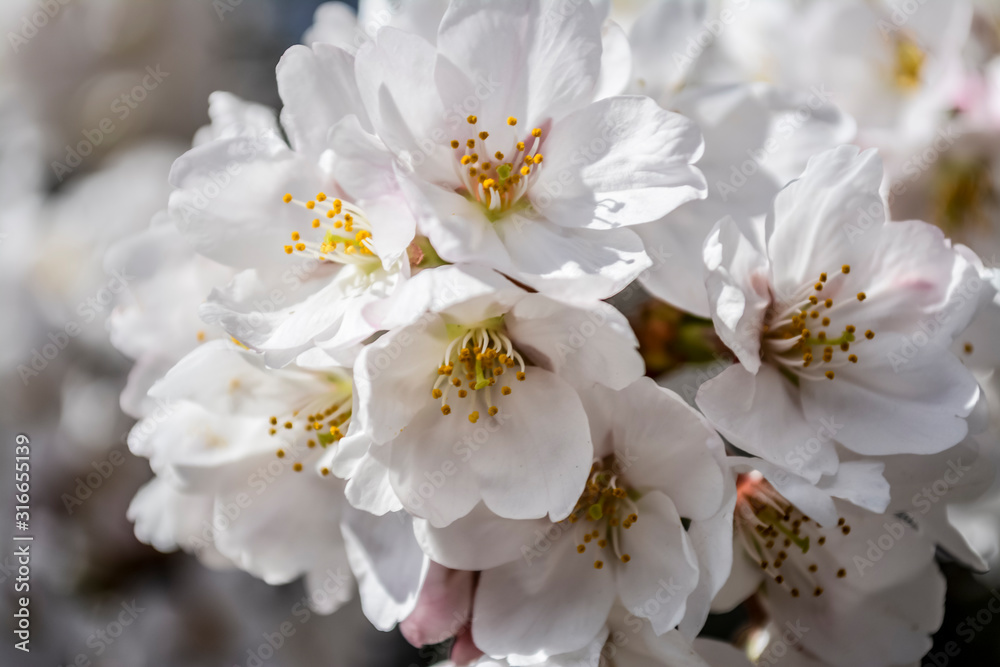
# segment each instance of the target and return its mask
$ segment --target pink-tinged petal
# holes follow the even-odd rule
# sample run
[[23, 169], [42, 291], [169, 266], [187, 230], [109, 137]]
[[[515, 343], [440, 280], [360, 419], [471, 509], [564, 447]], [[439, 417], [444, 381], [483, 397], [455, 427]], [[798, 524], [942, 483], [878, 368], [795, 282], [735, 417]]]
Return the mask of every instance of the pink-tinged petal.
[[471, 631], [471, 626], [467, 626], [461, 630], [456, 637], [450, 653], [450, 660], [457, 665], [468, 665], [485, 654], [475, 645]]
[[470, 617], [472, 607], [474, 580], [474, 573], [447, 569], [435, 563], [430, 563], [413, 612], [400, 625], [400, 630], [409, 643], [416, 647], [440, 643], [456, 635], [464, 628]]

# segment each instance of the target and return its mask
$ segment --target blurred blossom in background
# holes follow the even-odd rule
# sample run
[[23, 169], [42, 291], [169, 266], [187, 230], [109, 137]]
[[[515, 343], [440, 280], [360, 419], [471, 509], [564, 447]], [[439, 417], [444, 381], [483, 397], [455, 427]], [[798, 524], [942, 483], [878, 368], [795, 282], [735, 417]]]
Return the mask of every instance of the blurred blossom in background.
[[[341, 21], [343, 8], [327, 7], [316, 16], [320, 0], [0, 0], [0, 352], [0, 437], [6, 446], [24, 432], [32, 442], [32, 518], [36, 549], [32, 564], [32, 653], [16, 652], [8, 639], [16, 564], [7, 545], [0, 552], [0, 608], [6, 632], [0, 646], [0, 665], [145, 667], [426, 665], [443, 656], [411, 648], [397, 631], [381, 634], [365, 620], [356, 601], [328, 617], [307, 611], [302, 582], [273, 587], [245, 573], [180, 553], [164, 554], [138, 540], [126, 512], [138, 489], [151, 478], [148, 462], [130, 453], [125, 438], [134, 423], [128, 397], [145, 395], [142, 375], [157, 378], [184, 353], [157, 355], [134, 341], [129, 360], [111, 344], [108, 322], [116, 305], [143, 298], [144, 267], [115, 259], [167, 204], [169, 169], [208, 120], [208, 97], [217, 89], [280, 109], [273, 68], [290, 45], [317, 38], [350, 45], [355, 26]], [[865, 8], [881, 2], [849, 3], [853, 10], [815, 10], [816, 3], [759, 0], [740, 19], [744, 29], [724, 31], [687, 76], [706, 82], [765, 80], [809, 92], [819, 81], [835, 89], [834, 102], [863, 128], [856, 143], [880, 148], [888, 173], [884, 186], [895, 220], [923, 219], [938, 225], [994, 268], [1000, 263], [1000, 0], [978, 0], [975, 15], [924, 12], [909, 26], [937, 51], [936, 67], [918, 94], [882, 87], [862, 63], [879, 62], [879, 39]], [[720, 369], [682, 312], [631, 292], [615, 303], [631, 317], [651, 376], [675, 372], [662, 382], [684, 395]], [[994, 488], [983, 503], [950, 509], [952, 518], [993, 568], [988, 575], [949, 570], [948, 608], [935, 648], [955, 637], [962, 619], [978, 610], [1000, 584], [1000, 488]], [[1000, 634], [994, 630], [977, 638], [955, 664], [1000, 664]], [[628, 32], [648, 3], [638, 0], [609, 1], [613, 19]], [[227, 282], [219, 267], [205, 265], [177, 277], [211, 286]], [[734, 614], [710, 619], [706, 632], [726, 638], [747, 619]], [[982, 377], [995, 412], [1000, 410], [1000, 378]], [[7, 457], [0, 466], [0, 497], [14, 495]], [[790, 37], [782, 29], [796, 11], [815, 15], [796, 19], [805, 29]], [[13, 518], [4, 505], [0, 520], [3, 536], [13, 533]], [[929, 107], [949, 114], [948, 124], [927, 123]], [[293, 636], [280, 630], [294, 621]], [[790, 55], [809, 49], [813, 58]]]

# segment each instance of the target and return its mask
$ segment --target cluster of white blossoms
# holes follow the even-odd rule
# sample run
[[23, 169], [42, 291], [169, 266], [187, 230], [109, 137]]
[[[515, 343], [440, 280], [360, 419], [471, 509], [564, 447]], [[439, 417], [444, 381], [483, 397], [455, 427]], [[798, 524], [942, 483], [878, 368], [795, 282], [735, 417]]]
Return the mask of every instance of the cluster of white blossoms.
[[[183, 548], [217, 567], [235, 566], [276, 585], [304, 577], [312, 607], [330, 613], [357, 592], [366, 616], [382, 631], [397, 626], [417, 646], [450, 641], [454, 664], [667, 666], [765, 664], [885, 667], [919, 662], [943, 618], [944, 580], [935, 559], [945, 557], [981, 571], [986, 564], [948, 520], [946, 506], [974, 499], [990, 486], [996, 438], [989, 426], [993, 368], [1000, 365], [1000, 282], [996, 270], [929, 222], [892, 220], [889, 202], [904, 174], [899, 135], [942, 110], [955, 26], [937, 16], [964, 3], [928, 1], [898, 21], [889, 3], [822, 0], [763, 11], [743, 2], [655, 1], [630, 18], [589, 0], [422, 0], [399, 4], [364, 1], [359, 16], [338, 3], [322, 7], [304, 45], [289, 49], [277, 67], [281, 114], [220, 92], [210, 98], [210, 123], [172, 168], [169, 205], [147, 232], [114, 248], [114, 262], [138, 277], [111, 319], [112, 340], [136, 362], [121, 402], [138, 420], [128, 444], [156, 473], [128, 510], [139, 538], [163, 550]], [[640, 353], [633, 302], [645, 293], [671, 305], [714, 359], [700, 379], [651, 380], [654, 369]], [[754, 630], [738, 648], [697, 638], [708, 615], [747, 604]], [[925, 42], [922, 26], [953, 27]], [[791, 41], [768, 32], [786, 20]], [[818, 72], [835, 90], [808, 83]]]

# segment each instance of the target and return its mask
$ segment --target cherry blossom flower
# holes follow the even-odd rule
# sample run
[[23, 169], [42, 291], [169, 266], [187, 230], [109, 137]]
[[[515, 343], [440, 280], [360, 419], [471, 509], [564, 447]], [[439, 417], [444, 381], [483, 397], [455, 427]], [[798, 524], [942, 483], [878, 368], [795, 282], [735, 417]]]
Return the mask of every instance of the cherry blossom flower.
[[565, 518], [572, 510], [586, 481], [593, 454], [586, 414], [578, 392], [598, 384], [621, 389], [642, 374], [635, 338], [621, 314], [604, 303], [575, 307], [524, 290], [494, 272], [470, 266], [451, 266], [421, 271], [390, 299], [365, 311], [389, 327], [390, 331], [361, 351], [354, 372], [359, 437], [330, 455], [330, 468], [349, 479], [348, 496], [361, 507], [380, 514], [396, 507], [395, 502], [436, 525], [444, 526], [468, 513], [481, 500], [499, 515], [511, 518]]
[[883, 175], [876, 153], [842, 147], [813, 158], [802, 177], [780, 192], [759, 238], [746, 237], [730, 219], [721, 221], [705, 244], [707, 281], [716, 331], [741, 362], [700, 387], [696, 403], [722, 434], [743, 449], [812, 481], [837, 472], [836, 442], [857, 454], [936, 453], [962, 440], [969, 430], [966, 421], [981, 396], [975, 378], [948, 349], [957, 335], [969, 324], [980, 304], [980, 290], [988, 289], [964, 251], [955, 251], [936, 228], [921, 222], [887, 222], [878, 189]]
[[[480, 1], [452, 3], [443, 17], [435, 45], [413, 34], [385, 27], [357, 55], [357, 79], [361, 98], [377, 135], [396, 161], [423, 232], [444, 260], [484, 264], [555, 297], [604, 298], [622, 289], [649, 264], [638, 238], [626, 226], [658, 219], [681, 204], [704, 196], [704, 178], [692, 165], [701, 153], [701, 138], [691, 121], [662, 109], [648, 98], [621, 96], [600, 99], [602, 40], [600, 21], [588, 1], [564, 6], [555, 1], [492, 3]], [[353, 143], [346, 130], [337, 140]]]

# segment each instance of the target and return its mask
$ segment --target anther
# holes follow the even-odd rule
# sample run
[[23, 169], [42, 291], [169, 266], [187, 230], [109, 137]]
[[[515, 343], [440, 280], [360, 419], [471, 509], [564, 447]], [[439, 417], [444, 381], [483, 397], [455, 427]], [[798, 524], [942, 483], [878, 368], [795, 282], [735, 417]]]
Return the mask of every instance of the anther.
[[467, 122], [470, 124], [476, 124], [478, 119], [477, 116], [473, 115], [469, 115], [467, 118]]
[[863, 292], [858, 292], [857, 297], [858, 301], [861, 302], [865, 300], [867, 295]]

